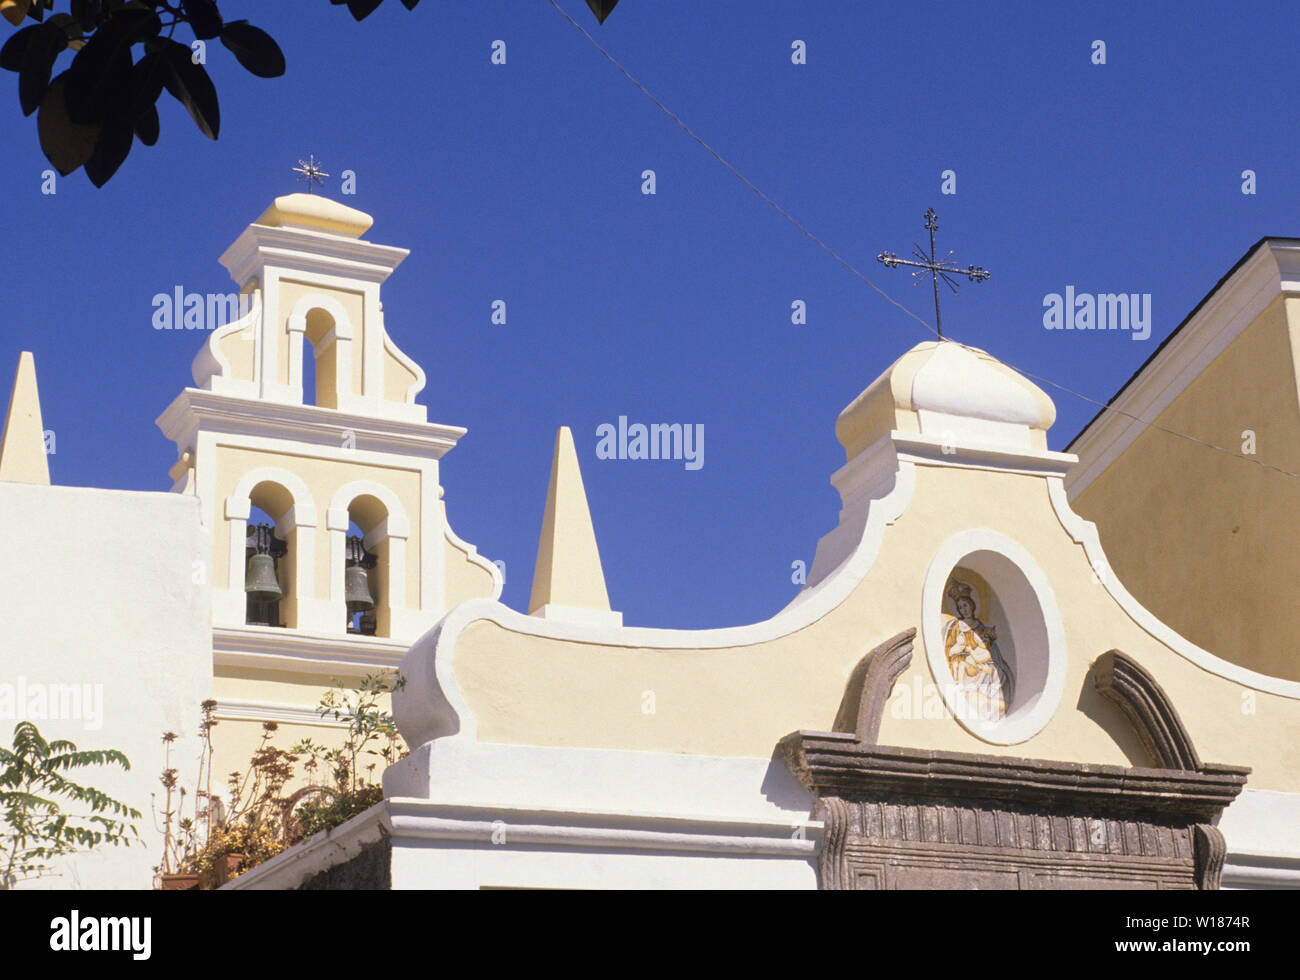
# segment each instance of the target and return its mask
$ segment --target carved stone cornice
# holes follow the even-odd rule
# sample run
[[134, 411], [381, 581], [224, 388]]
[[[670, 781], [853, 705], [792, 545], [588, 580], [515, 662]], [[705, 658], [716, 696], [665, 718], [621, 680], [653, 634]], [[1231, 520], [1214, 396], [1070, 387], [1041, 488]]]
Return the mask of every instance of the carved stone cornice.
[[1198, 771], [1121, 767], [863, 744], [851, 734], [799, 731], [784, 738], [779, 746], [795, 775], [817, 795], [865, 796], [945, 801], [982, 801], [1200, 823], [1214, 821], [1244, 787], [1249, 768], [1208, 764]]

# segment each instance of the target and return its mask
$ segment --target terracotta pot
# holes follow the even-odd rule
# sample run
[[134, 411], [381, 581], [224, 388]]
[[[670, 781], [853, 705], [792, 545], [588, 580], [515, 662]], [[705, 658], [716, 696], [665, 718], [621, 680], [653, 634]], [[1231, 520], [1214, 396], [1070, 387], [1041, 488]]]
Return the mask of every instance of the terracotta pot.
[[245, 860], [245, 855], [237, 853], [222, 856], [216, 863], [215, 868], [218, 887], [238, 874]]
[[212, 869], [203, 873], [200, 886], [205, 889], [213, 889], [218, 888], [237, 875], [246, 857], [241, 853], [224, 854], [215, 859]]
[[200, 888], [200, 876], [196, 874], [165, 874], [160, 876], [160, 890], [194, 890]]

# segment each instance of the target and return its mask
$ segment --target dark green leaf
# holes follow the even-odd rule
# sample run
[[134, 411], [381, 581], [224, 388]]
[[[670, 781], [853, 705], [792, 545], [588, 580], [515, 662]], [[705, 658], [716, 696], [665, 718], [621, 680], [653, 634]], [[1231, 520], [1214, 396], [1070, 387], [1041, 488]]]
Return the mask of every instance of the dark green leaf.
[[182, 6], [197, 39], [206, 40], [215, 38], [221, 33], [223, 21], [214, 0], [185, 0]]
[[[55, 78], [48, 88], [42, 101], [37, 121], [40, 145], [47, 158], [62, 175], [66, 176], [84, 164], [93, 153], [100, 133], [100, 127], [79, 125], [72, 122], [67, 112], [63, 96], [67, 71]], [[33, 754], [48, 755], [49, 747], [36, 733], [34, 745], [27, 733], [21, 738], [16, 729], [14, 743], [16, 748], [20, 748], [20, 743], [35, 750]]]
[[348, 8], [355, 20], [360, 21], [364, 19], [372, 13], [380, 4], [383, 0], [347, 0], [347, 4]]
[[115, 11], [106, 22], [106, 26], [112, 26], [115, 31], [120, 31], [120, 38], [130, 43], [134, 43], [147, 37], [157, 35], [161, 30], [162, 22], [156, 11], [143, 5], [139, 7], [131, 6]]
[[267, 33], [242, 20], [228, 23], [221, 33], [221, 43], [231, 51], [242, 66], [256, 76], [266, 78], [278, 77], [284, 74], [286, 66], [284, 55], [276, 42]]
[[21, 70], [24, 53], [33, 37], [33, 33], [41, 29], [36, 25], [28, 25], [12, 35], [0, 49], [0, 68], [11, 71], [17, 72]]
[[164, 84], [168, 92], [185, 106], [201, 132], [210, 139], [216, 139], [219, 133], [220, 119], [219, 104], [215, 88], [204, 67], [192, 62], [190, 47], [171, 40], [161, 52], [167, 68]]
[[102, 0], [71, 0], [70, 8], [72, 16], [80, 25], [83, 31], [93, 31], [99, 24], [103, 15]]
[[[134, 136], [132, 128], [118, 123], [112, 123], [103, 127], [91, 157], [85, 162], [84, 167], [87, 176], [96, 187], [102, 187], [113, 175], [125, 160], [130, 150]], [[97, 810], [106, 807], [96, 798], [93, 808]]]
[[153, 11], [133, 9], [119, 10], [111, 15], [103, 27], [96, 31], [74, 58], [69, 73], [68, 86], [65, 97], [68, 110], [75, 123], [92, 124], [103, 120], [112, 108], [111, 99], [121, 94], [134, 59], [130, 48], [138, 41], [154, 42], [161, 27], [161, 21]]
[[102, 100], [100, 80], [106, 71], [111, 58], [112, 40], [109, 32], [102, 30], [92, 36], [75, 56], [67, 73], [67, 86], [65, 92], [65, 99], [71, 118], [77, 122], [90, 124], [101, 114], [99, 104]]
[[135, 117], [135, 136], [144, 146], [151, 147], [159, 141], [159, 110], [151, 105], [146, 113]]
[[31, 38], [24, 53], [19, 80], [19, 90], [20, 104], [24, 115], [30, 115], [39, 107], [49, 85], [51, 72], [58, 55], [66, 48], [66, 36], [61, 28], [53, 24], [43, 24]]
[[618, 0], [587, 0], [588, 5], [597, 19], [599, 23], [603, 24], [606, 19], [617, 5]]
[[[161, 95], [168, 70], [164, 58], [159, 52], [145, 54], [133, 67], [131, 81], [131, 99], [127, 118], [138, 120], [152, 112], [156, 119], [155, 103]], [[148, 146], [153, 144], [146, 141]]]

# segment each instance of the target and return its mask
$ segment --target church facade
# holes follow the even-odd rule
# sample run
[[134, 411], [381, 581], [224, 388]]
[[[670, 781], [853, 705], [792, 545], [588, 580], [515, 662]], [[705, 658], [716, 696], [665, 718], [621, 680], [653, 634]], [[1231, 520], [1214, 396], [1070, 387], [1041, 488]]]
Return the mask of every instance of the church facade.
[[[503, 606], [497, 568], [450, 529], [438, 473], [464, 429], [430, 422], [416, 399], [425, 377], [386, 331], [379, 289], [407, 252], [365, 240], [371, 218], [326, 198], [298, 194], [278, 199], [221, 257], [248, 303], [249, 314], [212, 333], [194, 361], [193, 378], [157, 423], [176, 448], [174, 522], [205, 571], [176, 627], [211, 640], [191, 688], [171, 696], [174, 713], [193, 712], [209, 687], [221, 722], [220, 772], [247, 758], [266, 720], [297, 736], [328, 737], [314, 704], [331, 679], [399, 667], [405, 680], [392, 709], [411, 754], [383, 772], [385, 802], [239, 876], [227, 888], [739, 887], [744, 888], [1202, 888], [1300, 885], [1300, 676], [1253, 645], [1201, 646], [1145, 607], [1103, 548], [1110, 511], [1100, 504], [1073, 509], [1075, 473], [1096, 470], [1093, 456], [1047, 449], [1056, 407], [1043, 391], [986, 352], [945, 340], [909, 349], [847, 405], [834, 425], [846, 462], [830, 477], [843, 503], [835, 526], [820, 540], [807, 584], [786, 608], [758, 624], [700, 631], [630, 628], [610, 606], [572, 434], [559, 430], [528, 613]], [[1273, 332], [1294, 313], [1298, 283], [1281, 276], [1258, 315]], [[0, 467], [28, 458], [6, 438]], [[22, 485], [29, 497], [64, 489]]]

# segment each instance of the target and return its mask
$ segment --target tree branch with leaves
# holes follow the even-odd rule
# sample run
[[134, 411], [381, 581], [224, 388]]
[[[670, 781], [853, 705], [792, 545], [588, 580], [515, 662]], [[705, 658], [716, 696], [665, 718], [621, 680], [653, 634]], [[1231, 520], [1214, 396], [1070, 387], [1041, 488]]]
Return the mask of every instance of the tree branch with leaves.
[[[40, 149], [64, 177], [82, 168], [95, 187], [103, 186], [123, 165], [135, 141], [153, 147], [161, 134], [156, 104], [164, 90], [183, 105], [204, 137], [217, 140], [221, 121], [217, 90], [206, 69], [207, 42], [218, 40], [247, 71], [261, 78], [274, 78], [285, 74], [286, 60], [277, 41], [245, 19], [225, 20], [216, 0], [0, 0], [0, 14], [18, 29], [0, 48], [0, 67], [18, 74], [19, 104], [25, 117], [36, 113]], [[346, 6], [356, 22], [367, 18], [384, 0], [329, 0], [332, 6]], [[604, 22], [619, 0], [586, 0], [600, 23]], [[71, 51], [72, 57], [66, 69], [54, 74], [60, 58]], [[420, 0], [399, 0], [407, 10], [414, 10]]]
[[[66, 775], [74, 770], [102, 766], [130, 767], [127, 757], [117, 750], [78, 750], [75, 744], [65, 740], [47, 741], [31, 721], [22, 721], [14, 729], [12, 748], [0, 748], [0, 890], [9, 889], [20, 880], [48, 875], [55, 858], [105, 844], [128, 845], [140, 837], [133, 821], [140, 819], [141, 813], [99, 790], [79, 784]], [[82, 813], [64, 813], [64, 804], [78, 804]]]
[[[278, 43], [267, 33], [244, 19], [226, 21], [214, 0], [0, 0], [0, 13], [17, 27], [25, 18], [35, 22], [15, 32], [0, 49], [0, 67], [18, 73], [19, 104], [26, 117], [36, 112], [39, 143], [49, 162], [64, 176], [82, 168], [95, 186], [102, 186], [119, 170], [137, 139], [146, 146], [155, 146], [161, 132], [156, 103], [164, 90], [182, 104], [204, 136], [216, 140], [220, 129], [220, 108], [216, 88], [206, 69], [207, 42], [218, 39], [251, 74], [268, 79], [285, 74], [286, 62]], [[372, 13], [382, 0], [346, 0], [350, 11], [358, 21]], [[54, 75], [58, 60], [68, 52], [74, 53], [66, 69]], [[403, 5], [412, 10], [419, 0], [402, 0]]]

